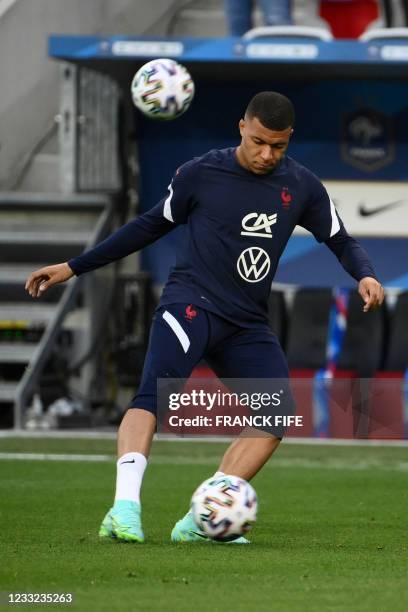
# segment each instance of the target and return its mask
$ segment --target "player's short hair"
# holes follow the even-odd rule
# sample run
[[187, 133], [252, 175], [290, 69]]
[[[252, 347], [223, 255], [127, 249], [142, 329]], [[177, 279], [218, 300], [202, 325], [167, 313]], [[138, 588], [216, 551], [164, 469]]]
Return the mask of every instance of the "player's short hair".
[[279, 131], [284, 130], [294, 125], [295, 117], [294, 107], [291, 101], [285, 96], [277, 92], [269, 91], [257, 93], [250, 101], [245, 112], [245, 118], [252, 118], [256, 117], [262, 124], [262, 125], [268, 129]]

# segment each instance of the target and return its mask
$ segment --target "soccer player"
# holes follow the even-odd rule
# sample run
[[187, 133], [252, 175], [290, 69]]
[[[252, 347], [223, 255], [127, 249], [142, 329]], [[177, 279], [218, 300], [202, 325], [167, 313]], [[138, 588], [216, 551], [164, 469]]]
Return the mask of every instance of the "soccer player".
[[[252, 98], [239, 125], [241, 140], [238, 147], [211, 151], [182, 165], [176, 172], [164, 198], [149, 211], [128, 223], [91, 250], [67, 262], [42, 268], [28, 278], [26, 288], [32, 297], [39, 297], [51, 286], [124, 257], [150, 244], [180, 224], [184, 225], [184, 237], [178, 245], [177, 261], [170, 273], [154, 317], [141, 383], [119, 427], [116, 491], [114, 504], [102, 522], [99, 536], [137, 542], [144, 540], [141, 522], [140, 490], [156, 425], [156, 382], [158, 378], [188, 378], [196, 364], [204, 357], [218, 376], [228, 378], [288, 378], [288, 369], [285, 357], [277, 339], [268, 326], [267, 304], [273, 278], [281, 255], [296, 225], [302, 226], [313, 233], [318, 242], [324, 242], [337, 257], [344, 268], [358, 283], [358, 290], [364, 302], [364, 312], [383, 303], [384, 293], [365, 251], [346, 231], [324, 186], [312, 172], [286, 155], [294, 124], [294, 109], [290, 100], [277, 92], [261, 92]], [[250, 480], [278, 448], [280, 437], [263, 432], [259, 437], [240, 436], [230, 445], [220, 463], [217, 474], [232, 474]], [[201, 541], [207, 538], [194, 523], [191, 513], [187, 513], [175, 526], [170, 537], [176, 542]], [[236, 543], [247, 543], [246, 538], [239, 538]]]

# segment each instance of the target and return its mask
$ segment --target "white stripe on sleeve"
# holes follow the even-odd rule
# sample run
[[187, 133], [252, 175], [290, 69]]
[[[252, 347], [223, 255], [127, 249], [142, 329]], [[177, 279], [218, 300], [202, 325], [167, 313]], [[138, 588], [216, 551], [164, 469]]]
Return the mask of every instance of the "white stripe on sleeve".
[[331, 229], [330, 236], [331, 237], [337, 233], [340, 229], [340, 224], [337, 215], [335, 207], [333, 202], [330, 197], [330, 207], [332, 223]]
[[173, 195], [173, 191], [172, 182], [168, 187], [169, 191], [169, 195], [166, 199], [164, 205], [163, 214], [166, 219], [174, 223], [174, 220], [172, 215], [171, 206], [171, 200]]
[[171, 313], [166, 310], [162, 316], [163, 318], [168, 324], [174, 332], [181, 344], [185, 353], [187, 353], [189, 349], [190, 345], [190, 341], [187, 335], [180, 324], [177, 320]]

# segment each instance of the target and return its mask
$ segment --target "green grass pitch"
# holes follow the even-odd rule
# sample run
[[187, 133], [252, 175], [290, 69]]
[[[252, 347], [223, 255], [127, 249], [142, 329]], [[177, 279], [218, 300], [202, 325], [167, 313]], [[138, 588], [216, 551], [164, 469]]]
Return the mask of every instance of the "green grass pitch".
[[[253, 482], [259, 497], [258, 521], [252, 533], [250, 546], [206, 544], [170, 544], [169, 537], [173, 524], [186, 511], [192, 489], [214, 472], [226, 444], [158, 441], [154, 446], [143, 489], [143, 520], [147, 542], [142, 545], [99, 541], [97, 535], [100, 522], [112, 499], [115, 470], [114, 462], [0, 460], [0, 503], [1, 531], [0, 591], [73, 592], [76, 598], [72, 610], [211, 611], [375, 611], [408, 611], [408, 448], [283, 445]], [[109, 440], [39, 439], [0, 438], [0, 452], [29, 452], [114, 454], [114, 442]], [[69, 606], [33, 605], [33, 609], [61, 609]]]

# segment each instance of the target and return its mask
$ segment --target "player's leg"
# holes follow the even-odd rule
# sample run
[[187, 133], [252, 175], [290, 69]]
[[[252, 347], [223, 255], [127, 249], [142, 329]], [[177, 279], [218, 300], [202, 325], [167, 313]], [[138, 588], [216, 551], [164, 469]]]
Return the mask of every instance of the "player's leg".
[[140, 387], [121, 423], [118, 434], [118, 451], [116, 491], [114, 504], [103, 520], [99, 533], [101, 537], [113, 537], [123, 540], [139, 542], [144, 540], [141, 522], [140, 491], [152, 440], [156, 427], [157, 395], [157, 378], [188, 378], [192, 370], [202, 357], [207, 341], [207, 321], [205, 312], [197, 308], [197, 315], [192, 321], [184, 316], [186, 305], [176, 304], [158, 310], [154, 319]]
[[[277, 339], [273, 334], [256, 330], [247, 330], [234, 338], [221, 349], [214, 357], [214, 367], [222, 378], [279, 380], [286, 389], [286, 401], [291, 405], [285, 411], [292, 409], [293, 403], [288, 383], [289, 373], [285, 355]], [[248, 481], [253, 478], [278, 448], [281, 440], [281, 432], [275, 433], [251, 428], [247, 428], [241, 434], [230, 446], [225, 453], [219, 466], [218, 472], [238, 476]]]
[[[286, 381], [289, 374], [285, 356], [275, 336], [269, 332], [246, 330], [223, 342], [207, 359], [216, 374], [221, 378], [248, 379], [278, 379]], [[247, 429], [228, 448], [214, 477], [226, 474], [239, 476], [247, 480], [251, 479], [267, 461], [279, 446], [281, 436], [255, 429]], [[194, 523], [190, 510], [182, 519], [177, 522], [172, 532], [172, 540], [179, 542], [191, 541], [191, 535], [198, 531]], [[241, 537], [229, 543], [242, 544], [250, 543], [246, 538]]]
[[129, 452], [137, 452], [142, 454], [147, 458], [150, 453], [150, 449], [152, 441], [156, 428], [156, 415], [149, 410], [139, 409], [129, 409], [125, 414], [123, 418], [118, 431], [117, 448], [117, 454], [118, 458]]
[[123, 418], [118, 433], [117, 469], [115, 498], [113, 507], [107, 513], [101, 525], [99, 532], [100, 537], [114, 537], [120, 540], [139, 542], [144, 542], [144, 537], [141, 520], [140, 490], [154, 433], [156, 429], [156, 416], [149, 410], [129, 408]]
[[271, 434], [266, 433], [264, 434], [260, 431], [254, 431], [244, 436], [244, 435], [236, 439], [229, 447], [225, 453], [218, 469], [220, 473], [238, 476], [248, 481], [259, 471], [277, 449], [280, 443], [281, 439]]

